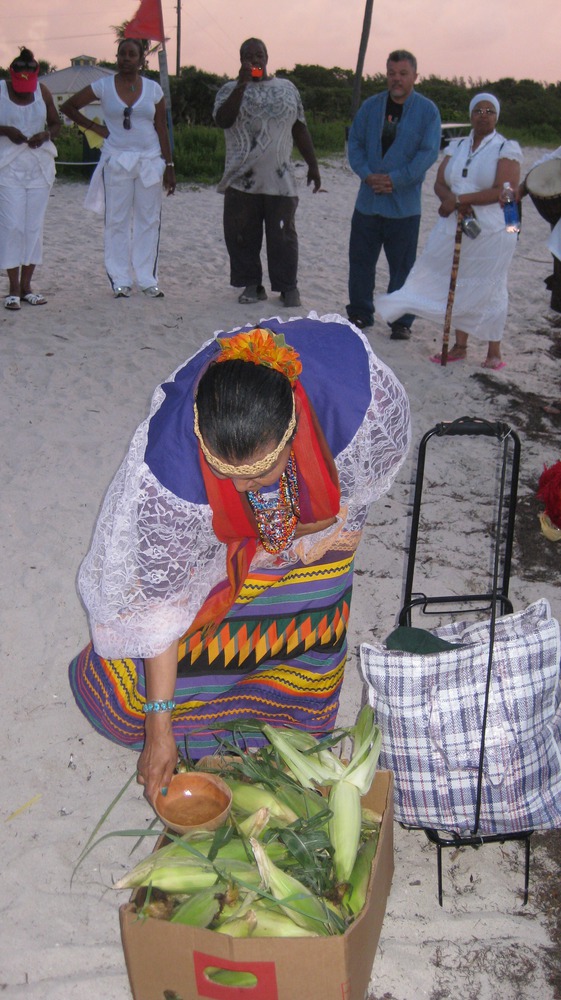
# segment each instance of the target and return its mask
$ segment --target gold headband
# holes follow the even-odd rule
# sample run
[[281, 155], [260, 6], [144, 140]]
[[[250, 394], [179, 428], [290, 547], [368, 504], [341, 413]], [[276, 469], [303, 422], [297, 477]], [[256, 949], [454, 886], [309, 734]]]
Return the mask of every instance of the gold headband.
[[280, 455], [292, 436], [296, 427], [296, 419], [295, 400], [293, 395], [293, 411], [288, 427], [276, 448], [263, 458], [252, 464], [247, 464], [236, 466], [223, 462], [209, 451], [204, 442], [199, 428], [198, 411], [196, 401], [194, 405], [194, 430], [204, 456], [208, 463], [221, 474], [228, 477], [253, 476], [260, 474], [273, 467]]

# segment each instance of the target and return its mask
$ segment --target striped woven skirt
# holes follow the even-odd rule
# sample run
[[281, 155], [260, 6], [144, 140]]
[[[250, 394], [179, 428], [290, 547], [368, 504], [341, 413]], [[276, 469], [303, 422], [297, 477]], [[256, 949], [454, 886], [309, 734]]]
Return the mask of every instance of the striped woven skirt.
[[[236, 741], [249, 748], [262, 744], [264, 739], [243, 729], [243, 721], [256, 720], [280, 726], [291, 725], [314, 733], [332, 729], [335, 724], [347, 650], [347, 625], [350, 608], [354, 555], [329, 551], [320, 561], [308, 566], [299, 564], [282, 575], [276, 570], [251, 572], [234, 604], [210, 641], [198, 633], [180, 641], [178, 672], [172, 726], [179, 749], [195, 758], [217, 749], [223, 736], [232, 739], [232, 734], [220, 728], [226, 723], [236, 725]], [[141, 751], [144, 741], [145, 676], [142, 659], [105, 659], [97, 655], [90, 643], [72, 662], [69, 670], [71, 687], [80, 709], [99, 733], [122, 745]]]

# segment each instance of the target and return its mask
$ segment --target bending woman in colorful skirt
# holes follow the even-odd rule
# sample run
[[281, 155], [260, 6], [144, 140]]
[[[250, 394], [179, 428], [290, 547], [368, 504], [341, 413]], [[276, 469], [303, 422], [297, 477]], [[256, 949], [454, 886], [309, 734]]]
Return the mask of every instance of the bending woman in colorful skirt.
[[[374, 356], [366, 339], [339, 316], [289, 321], [268, 320], [265, 327], [216, 336], [155, 392], [149, 417], [136, 431], [130, 449], [105, 498], [90, 551], [79, 572], [79, 588], [89, 614], [93, 642], [70, 665], [71, 684], [79, 707], [102, 735], [139, 751], [138, 778], [149, 801], [170, 781], [184, 739], [193, 758], [216, 749], [223, 723], [241, 723], [251, 718], [319, 733], [334, 727], [344, 670], [354, 557], [370, 503], [388, 490], [406, 454], [409, 442], [409, 408], [406, 393], [391, 371]], [[247, 732], [247, 748], [264, 741]]]

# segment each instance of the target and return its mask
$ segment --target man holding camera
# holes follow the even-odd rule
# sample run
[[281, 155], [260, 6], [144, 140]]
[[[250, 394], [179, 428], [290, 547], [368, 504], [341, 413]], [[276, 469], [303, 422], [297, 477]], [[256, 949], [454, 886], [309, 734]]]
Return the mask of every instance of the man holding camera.
[[250, 38], [243, 43], [240, 50], [241, 67], [237, 80], [228, 82], [218, 92], [214, 108], [214, 117], [217, 125], [225, 130], [226, 158], [224, 173], [217, 190], [224, 193], [224, 234], [230, 261], [230, 284], [244, 289], [237, 300], [241, 303], [255, 303], [268, 297], [262, 283], [262, 267], [260, 257], [264, 226], [266, 239], [269, 276], [272, 290], [280, 293], [282, 305], [295, 308], [301, 304], [297, 285], [298, 243], [295, 220], [298, 197], [291, 156], [294, 143], [308, 165], [307, 181], [317, 193], [321, 184], [320, 173], [298, 90], [290, 81], [269, 76], [267, 72], [268, 53], [265, 44], [260, 39]]
[[[421, 214], [421, 188], [427, 170], [436, 161], [440, 148], [441, 124], [438, 109], [433, 102], [415, 92], [414, 85], [417, 78], [416, 58], [405, 49], [390, 52], [387, 62], [387, 90], [366, 100], [355, 117], [349, 134], [348, 149], [349, 164], [361, 180], [352, 221], [349, 251], [349, 302], [347, 312], [350, 320], [360, 328], [372, 326], [374, 321], [373, 298], [376, 266], [381, 250], [385, 251], [389, 267], [388, 293], [402, 287], [415, 261]], [[391, 340], [408, 340], [414, 316], [407, 314], [391, 324]]]

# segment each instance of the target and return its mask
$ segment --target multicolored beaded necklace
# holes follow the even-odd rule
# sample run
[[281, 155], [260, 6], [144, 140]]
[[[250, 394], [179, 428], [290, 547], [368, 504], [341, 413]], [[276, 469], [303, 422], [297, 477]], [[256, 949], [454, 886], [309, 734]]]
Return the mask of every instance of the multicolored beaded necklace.
[[279, 480], [279, 496], [269, 499], [259, 491], [247, 491], [247, 496], [256, 519], [261, 543], [267, 552], [276, 554], [284, 550], [293, 539], [300, 515], [298, 486], [297, 481], [295, 456], [292, 450], [287, 465]]

